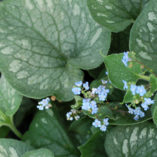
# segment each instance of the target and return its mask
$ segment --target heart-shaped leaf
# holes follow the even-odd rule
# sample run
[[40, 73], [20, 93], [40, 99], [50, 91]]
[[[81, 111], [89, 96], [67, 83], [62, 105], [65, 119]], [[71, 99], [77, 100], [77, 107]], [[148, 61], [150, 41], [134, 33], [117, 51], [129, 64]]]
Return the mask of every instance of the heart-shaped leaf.
[[28, 152], [27, 152], [21, 157], [54, 157], [54, 155], [50, 150], [46, 149], [37, 149], [39, 150], [35, 150]]
[[110, 42], [110, 33], [96, 23], [91, 17], [86, 4], [86, 0], [77, 0], [73, 1], [69, 0], [65, 1], [51, 0], [7, 0], [0, 4], [0, 67], [8, 80], [12, 85], [15, 88], [23, 94], [29, 97], [40, 98], [50, 95], [55, 95], [58, 99], [67, 101], [72, 99], [73, 95], [71, 89], [75, 81], [82, 80], [83, 74], [80, 69], [90, 69], [95, 68], [103, 62], [102, 58], [99, 53], [100, 50], [106, 55], [109, 48]]
[[32, 147], [31, 146], [24, 143], [20, 141], [9, 139], [0, 139], [0, 156], [3, 157], [20, 157], [26, 152], [32, 150]]
[[94, 19], [100, 24], [104, 26], [113, 32], [118, 32], [123, 30], [129, 25], [134, 22], [134, 21], [138, 15], [145, 4], [146, 2], [147, 4], [148, 0], [88, 0], [88, 6], [91, 13]]
[[123, 157], [121, 156], [130, 157], [156, 157], [157, 155], [157, 128], [152, 125], [148, 123], [143, 123], [145, 124], [132, 126], [126, 127], [118, 127], [114, 128], [108, 132], [107, 133], [105, 143], [105, 148], [108, 155], [108, 157]]
[[130, 38], [130, 49], [136, 52], [137, 53], [137, 57], [148, 67], [152, 69], [156, 74], [157, 72], [157, 53], [156, 55], [157, 49], [157, 43], [156, 45], [157, 40], [156, 35], [157, 37], [157, 31], [156, 33], [157, 25], [157, 9], [156, 11], [157, 5], [157, 1], [155, 0], [151, 0], [143, 10], [137, 19], [132, 28]]
[[78, 152], [77, 151], [75, 147], [73, 145], [70, 139], [67, 135], [65, 131], [62, 127], [63, 124], [59, 123], [59, 122], [55, 115], [51, 110], [46, 110], [48, 111], [42, 111], [37, 113], [30, 127], [28, 132], [24, 135], [24, 140], [25, 140], [35, 147], [39, 148], [44, 147], [42, 148], [47, 148], [53, 151], [56, 157], [76, 157]]

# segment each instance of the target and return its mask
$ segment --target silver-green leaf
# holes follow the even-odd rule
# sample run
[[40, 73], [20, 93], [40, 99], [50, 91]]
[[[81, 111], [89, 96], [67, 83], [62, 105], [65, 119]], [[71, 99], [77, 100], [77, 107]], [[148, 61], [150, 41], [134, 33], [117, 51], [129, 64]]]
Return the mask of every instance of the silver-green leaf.
[[126, 127], [122, 127], [122, 126], [114, 128], [108, 132], [107, 133], [105, 143], [105, 148], [108, 155], [108, 157], [123, 157], [121, 156], [128, 157], [156, 157], [157, 155], [157, 128], [153, 125], [149, 123], [142, 123], [144, 124], [131, 126]]
[[132, 28], [130, 38], [130, 49], [136, 52], [137, 53], [137, 57], [148, 67], [152, 69], [156, 74], [157, 72], [157, 67], [156, 69], [157, 63], [157, 43], [156, 45], [157, 40], [156, 35], [157, 37], [157, 31], [156, 33], [157, 27], [157, 1], [155, 0], [151, 0], [143, 10], [137, 19]]
[[134, 21], [140, 12], [143, 7], [149, 0], [88, 0], [88, 6], [92, 16], [98, 23], [104, 26], [113, 32], [119, 32], [123, 30], [129, 25], [134, 22]]
[[0, 79], [0, 109], [3, 113], [9, 117], [11, 117], [15, 114], [18, 109], [20, 105], [22, 100], [22, 96], [18, 94], [16, 90], [12, 88], [8, 82], [6, 80], [4, 76], [3, 75]]
[[9, 139], [0, 139], [0, 157], [20, 157], [26, 152], [32, 150], [32, 147], [29, 145], [23, 142], [17, 140]]
[[103, 61], [103, 60], [99, 53], [101, 50], [105, 54], [107, 54], [110, 43], [110, 33], [95, 22], [92, 18], [89, 12], [86, 4], [86, 0], [61, 0], [63, 1], [55, 0], [6, 0], [0, 4], [0, 67], [11, 85], [24, 95], [35, 98], [42, 98], [51, 95], [55, 95], [58, 99], [67, 101], [72, 99], [73, 95], [71, 91], [72, 85], [77, 81], [82, 80], [83, 72], [79, 69], [91, 69], [100, 65]]

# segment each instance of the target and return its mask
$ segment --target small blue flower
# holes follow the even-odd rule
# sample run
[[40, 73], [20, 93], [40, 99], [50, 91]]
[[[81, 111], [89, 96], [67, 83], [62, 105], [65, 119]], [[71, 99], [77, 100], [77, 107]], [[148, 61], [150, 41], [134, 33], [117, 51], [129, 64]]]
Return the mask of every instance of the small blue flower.
[[108, 75], [108, 74], [107, 70], [105, 74]]
[[125, 89], [123, 90], [128, 89], [127, 82], [124, 80], [121, 81], [124, 83], [123, 89]]
[[122, 60], [122, 61], [127, 68], [128, 65], [128, 61], [132, 60], [128, 57], [128, 52], [124, 52], [124, 54]]
[[38, 101], [39, 106], [38, 104], [37, 107], [39, 110], [49, 109], [51, 106], [50, 102], [50, 98], [47, 98], [43, 99], [39, 102]]
[[143, 111], [142, 112], [140, 107], [136, 107], [136, 109], [134, 109], [134, 115], [135, 115], [134, 119], [137, 120], [138, 120], [140, 116], [142, 119], [145, 115], [145, 114]]
[[106, 89], [104, 86], [100, 85], [97, 89], [97, 93], [100, 101], [105, 101], [107, 96], [109, 92], [109, 89]]
[[144, 101], [141, 105], [146, 112], [149, 108], [149, 105], [154, 104], [154, 100], [151, 100], [151, 98], [144, 98]]
[[100, 127], [101, 127], [101, 123], [98, 119], [94, 119], [96, 120], [92, 123], [93, 126], [97, 128]]
[[66, 115], [67, 120], [68, 120], [72, 121], [73, 119], [72, 112], [67, 112]]
[[139, 117], [143, 118], [145, 115], [145, 114], [141, 109], [141, 107], [137, 107], [134, 109], [130, 107], [126, 104], [126, 108], [127, 107], [129, 111], [128, 112], [133, 115], [135, 115], [134, 118], [136, 120], [140, 119], [139, 118]]
[[139, 86], [137, 86], [136, 93], [140, 95], [140, 96], [144, 96], [146, 93], [146, 91], [143, 85]]
[[136, 94], [137, 86], [133, 84], [131, 84], [130, 89], [132, 93], [132, 95], [135, 95]]
[[73, 86], [72, 91], [74, 94], [75, 95], [80, 95], [81, 93], [81, 88], [79, 87], [74, 87]]
[[82, 86], [82, 81], [77, 81], [79, 82], [75, 82], [75, 85], [79, 87]]
[[92, 114], [96, 114], [98, 110], [98, 109], [97, 105], [95, 101], [91, 101], [90, 105], [91, 111], [92, 109]]
[[108, 129], [107, 128], [105, 125], [101, 125], [100, 130], [104, 132]]
[[102, 84], [107, 84], [108, 81], [102, 80], [101, 79]]
[[134, 109], [133, 109], [126, 104], [126, 106], [128, 109], [128, 113], [133, 114], [134, 114]]
[[97, 88], [92, 88], [92, 94], [97, 94]]
[[90, 99], [83, 99], [82, 109], [88, 111], [90, 111], [91, 108], [90, 103]]
[[83, 85], [83, 87], [86, 89], [84, 90], [89, 90], [89, 83], [87, 82], [86, 81]]
[[144, 103], [141, 104], [141, 105], [144, 110], [147, 111], [149, 109], [148, 104]]
[[108, 126], [109, 124], [108, 120], [109, 122], [109, 118], [107, 118], [103, 119], [103, 121], [104, 125]]
[[44, 106], [37, 105], [37, 108], [40, 110], [44, 110]]

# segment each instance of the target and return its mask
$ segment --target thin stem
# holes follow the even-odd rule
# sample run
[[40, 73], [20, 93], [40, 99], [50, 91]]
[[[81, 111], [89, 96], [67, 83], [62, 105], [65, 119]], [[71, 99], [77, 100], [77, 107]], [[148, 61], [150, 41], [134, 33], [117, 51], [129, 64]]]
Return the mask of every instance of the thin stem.
[[22, 139], [22, 135], [17, 129], [15, 126], [12, 118], [10, 118], [9, 122], [10, 123], [5, 126], [8, 126], [19, 139]]
[[149, 81], [150, 81], [150, 77], [148, 76], [138, 74], [139, 77], [144, 80]]

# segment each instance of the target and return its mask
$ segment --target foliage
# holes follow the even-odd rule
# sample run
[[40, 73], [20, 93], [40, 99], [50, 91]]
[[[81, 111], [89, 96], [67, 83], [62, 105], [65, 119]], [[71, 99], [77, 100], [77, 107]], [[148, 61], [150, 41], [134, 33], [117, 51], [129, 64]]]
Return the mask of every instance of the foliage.
[[0, 0], [0, 156], [7, 157], [73, 157], [122, 157], [120, 156], [133, 157], [139, 156], [146, 157], [157, 157], [157, 132], [156, 128], [157, 122], [157, 72], [156, 68], [157, 62], [157, 48], [156, 44], [157, 38], [157, 0], [53, 0]]

